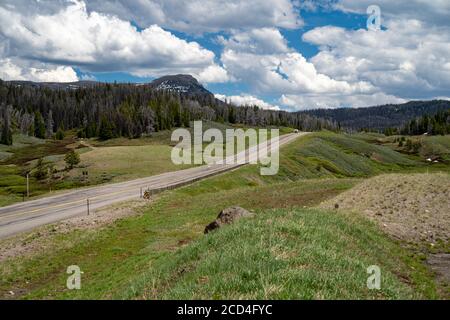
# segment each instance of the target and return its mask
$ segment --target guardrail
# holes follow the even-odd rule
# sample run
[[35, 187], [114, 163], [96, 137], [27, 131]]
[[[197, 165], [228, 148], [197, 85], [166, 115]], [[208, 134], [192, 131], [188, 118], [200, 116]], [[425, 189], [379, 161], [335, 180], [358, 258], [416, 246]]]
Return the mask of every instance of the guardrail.
[[141, 197], [145, 199], [149, 199], [152, 196], [168, 190], [171, 190], [179, 188], [196, 182], [210, 177], [218, 174], [227, 172], [238, 168], [247, 164], [238, 164], [228, 168], [222, 168], [219, 170], [192, 179], [190, 178], [185, 181], [177, 182], [162, 187], [154, 188], [147, 187]]

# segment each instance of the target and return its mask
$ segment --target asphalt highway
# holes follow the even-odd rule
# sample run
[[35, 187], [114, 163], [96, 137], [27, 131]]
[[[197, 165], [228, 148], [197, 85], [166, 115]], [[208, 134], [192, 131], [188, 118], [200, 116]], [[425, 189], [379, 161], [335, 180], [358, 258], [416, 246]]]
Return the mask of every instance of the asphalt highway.
[[[41, 226], [74, 217], [88, 214], [88, 200], [90, 214], [94, 213], [96, 209], [127, 200], [139, 199], [143, 191], [148, 189], [155, 193], [167, 189], [179, 187], [223, 172], [235, 169], [257, 158], [258, 145], [238, 154], [237, 157], [242, 159], [241, 163], [225, 164], [219, 163], [199, 166], [183, 170], [175, 171], [129, 181], [73, 190], [56, 195], [23, 202], [0, 208], [0, 239]], [[279, 137], [279, 146], [283, 145], [307, 133], [302, 132], [284, 135]], [[259, 146], [263, 150], [264, 143]]]

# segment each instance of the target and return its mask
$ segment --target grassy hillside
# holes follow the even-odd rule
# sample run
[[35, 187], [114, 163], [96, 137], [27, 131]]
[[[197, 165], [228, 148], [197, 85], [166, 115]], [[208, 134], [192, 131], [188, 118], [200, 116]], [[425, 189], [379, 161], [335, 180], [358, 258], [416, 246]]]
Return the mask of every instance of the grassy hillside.
[[[27, 297], [80, 298], [100, 298], [110, 297], [123, 291], [133, 277], [148, 270], [149, 265], [180, 247], [202, 236], [204, 227], [226, 206], [237, 205], [260, 212], [267, 208], [290, 208], [294, 206], [312, 206], [353, 186], [358, 181], [353, 179], [311, 180], [304, 183], [288, 182], [255, 186], [241, 185], [237, 182], [221, 186], [221, 176], [198, 182], [191, 186], [161, 194], [159, 198], [142, 209], [140, 215], [124, 219], [103, 229], [84, 230], [80, 228], [70, 232], [58, 233], [58, 227], [47, 226], [29, 234], [20, 236], [18, 243], [24, 245], [31, 244], [36, 255], [28, 257], [5, 260], [0, 263], [0, 295], [8, 297], [8, 291], [21, 292]], [[85, 273], [82, 291], [69, 291], [65, 289], [65, 268], [72, 264], [78, 264]], [[225, 175], [228, 181], [232, 181], [234, 174], [239, 174], [239, 170]], [[11, 241], [0, 241], [0, 248], [10, 247]], [[49, 234], [49, 238], [41, 239], [43, 234]], [[89, 221], [95, 222], [95, 214]], [[209, 192], [201, 192], [207, 188]]]
[[[397, 152], [414, 157], [419, 160], [424, 161], [430, 158], [433, 160], [439, 160], [435, 162], [431, 165], [439, 167], [446, 168], [450, 161], [450, 135], [438, 136], [423, 135], [419, 136], [400, 136], [396, 135], [392, 136], [386, 136], [378, 134], [357, 134], [352, 136], [357, 137], [371, 143], [373, 143], [385, 146]], [[414, 144], [418, 144], [419, 146], [418, 150], [408, 150], [407, 145], [408, 139]]]
[[[271, 182], [292, 181], [307, 179], [354, 177], [363, 178], [386, 172], [448, 171], [449, 167], [445, 164], [428, 164], [423, 157], [396, 152], [392, 144], [382, 145], [378, 140], [383, 135], [365, 134], [346, 135], [329, 132], [317, 132], [308, 135], [292, 142], [280, 153], [280, 169], [278, 174], [274, 176], [260, 176], [257, 171], [244, 168], [240, 170], [241, 181], [235, 183], [260, 184]], [[228, 183], [225, 179], [224, 184]], [[450, 137], [446, 137], [449, 141]]]
[[[279, 209], [269, 210], [208, 235], [175, 253], [157, 260], [147, 272], [137, 277], [128, 291], [118, 297], [123, 298], [166, 299], [401, 299], [424, 298], [423, 292], [415, 290], [403, 281], [411, 278], [411, 270], [405, 262], [408, 258], [407, 253], [381, 233], [377, 227], [358, 215], [338, 214], [334, 212], [308, 209]], [[366, 284], [368, 276], [367, 268], [372, 265], [378, 265], [382, 271], [381, 290], [369, 290]]]
[[421, 139], [422, 143], [422, 147], [420, 151], [421, 155], [425, 157], [440, 156], [444, 161], [450, 162], [450, 136], [434, 136], [426, 137]]
[[23, 135], [13, 135], [14, 144], [12, 146], [0, 145], [0, 206], [7, 205], [22, 200], [23, 194], [26, 190], [26, 181], [25, 176], [22, 171], [22, 164], [28, 160], [23, 160], [25, 152], [31, 156], [34, 154], [38, 155], [40, 150], [45, 143], [45, 140], [40, 139]]

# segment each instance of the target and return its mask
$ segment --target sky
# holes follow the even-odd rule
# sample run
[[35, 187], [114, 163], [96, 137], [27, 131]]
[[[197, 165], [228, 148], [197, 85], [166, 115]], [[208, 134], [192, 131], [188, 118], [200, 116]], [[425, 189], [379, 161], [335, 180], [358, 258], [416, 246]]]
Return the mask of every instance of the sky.
[[283, 0], [29, 0], [0, 0], [0, 78], [4, 80], [22, 80], [60, 82], [91, 80], [107, 82], [135, 82], [144, 83], [167, 74], [191, 74], [219, 98], [239, 105], [254, 104], [266, 109], [279, 109], [291, 111], [320, 108], [361, 107], [391, 103], [401, 103], [411, 100], [450, 99], [450, 0], [319, 0], [315, 1]]

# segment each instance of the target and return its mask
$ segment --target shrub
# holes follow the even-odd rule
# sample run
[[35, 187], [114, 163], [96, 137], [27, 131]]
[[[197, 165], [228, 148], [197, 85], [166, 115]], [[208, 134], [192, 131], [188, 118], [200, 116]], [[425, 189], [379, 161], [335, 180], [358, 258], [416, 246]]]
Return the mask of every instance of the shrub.
[[65, 136], [64, 132], [61, 128], [59, 129], [58, 130], [55, 135], [55, 138], [58, 140], [63, 140]]
[[80, 163], [80, 156], [73, 150], [72, 150], [66, 154], [64, 160], [66, 162], [67, 166], [69, 169], [73, 169], [74, 166]]
[[34, 177], [38, 180], [42, 180], [47, 178], [48, 174], [48, 169], [46, 165], [44, 163], [43, 158], [40, 158], [35, 168], [34, 175]]

